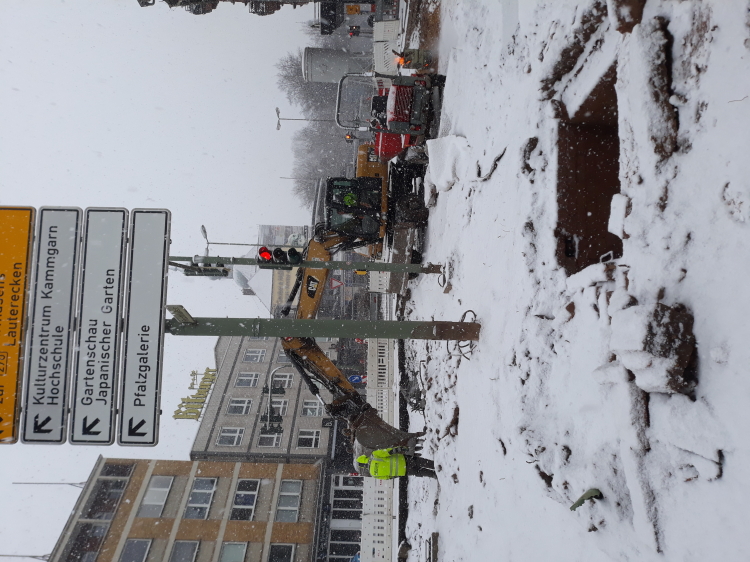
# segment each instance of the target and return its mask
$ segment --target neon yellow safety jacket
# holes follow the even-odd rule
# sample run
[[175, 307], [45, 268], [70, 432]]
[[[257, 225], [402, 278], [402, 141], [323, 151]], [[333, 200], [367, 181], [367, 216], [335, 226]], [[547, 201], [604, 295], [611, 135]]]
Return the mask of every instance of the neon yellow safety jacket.
[[404, 455], [399, 453], [391, 454], [392, 447], [388, 449], [376, 450], [372, 452], [372, 455], [369, 460], [369, 468], [371, 476], [378, 479], [390, 479], [406, 475], [406, 460]]

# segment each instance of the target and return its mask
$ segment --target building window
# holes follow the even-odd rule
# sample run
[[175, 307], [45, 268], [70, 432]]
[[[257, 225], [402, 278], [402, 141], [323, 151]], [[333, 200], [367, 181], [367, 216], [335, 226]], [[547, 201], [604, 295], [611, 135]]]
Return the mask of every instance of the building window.
[[274, 410], [274, 414], [283, 416], [287, 414], [288, 408], [288, 399], [272, 399], [271, 405]]
[[289, 388], [293, 385], [294, 375], [291, 373], [278, 373], [274, 375], [271, 386], [274, 388]]
[[243, 562], [244, 560], [247, 547], [247, 543], [224, 542], [222, 546], [221, 554], [219, 562]]
[[277, 363], [287, 363], [285, 364], [291, 363], [291, 359], [284, 351], [280, 351], [277, 358]]
[[199, 548], [199, 541], [175, 541], [173, 547], [169, 560], [169, 562], [194, 562]]
[[330, 532], [330, 539], [328, 545], [329, 561], [343, 562], [347, 562], [360, 551], [361, 535], [361, 531], [357, 530], [344, 530], [332, 529]]
[[302, 416], [322, 416], [323, 410], [322, 404], [316, 400], [304, 400], [302, 408]]
[[222, 427], [216, 443], [219, 446], [238, 446], [241, 444], [244, 433], [244, 428]]
[[108, 529], [108, 523], [78, 523], [75, 526], [72, 534], [65, 547], [60, 560], [83, 562], [95, 560]]
[[271, 544], [270, 547], [268, 562], [293, 562], [294, 558], [294, 544]]
[[132, 471], [133, 465], [131, 464], [121, 464], [107, 463], [102, 466], [100, 473], [100, 476], [107, 477], [129, 477]]
[[302, 448], [318, 448], [320, 445], [320, 430], [300, 430], [298, 437], [297, 447]]
[[276, 513], [275, 521], [280, 522], [297, 522], [299, 510], [302, 488], [302, 480], [282, 480], [281, 484]]
[[226, 413], [229, 415], [247, 415], [250, 411], [252, 404], [252, 399], [246, 399], [242, 398], [240, 399], [232, 398], [229, 402]]
[[172, 476], [151, 476], [148, 487], [138, 511], [137, 516], [139, 517], [160, 518], [174, 479]]
[[282, 433], [277, 433], [273, 434], [261, 434], [258, 440], [258, 447], [279, 447], [281, 443], [282, 437]]
[[151, 539], [128, 539], [125, 544], [120, 558], [120, 562], [144, 562], [148, 554], [151, 543]]
[[362, 492], [357, 490], [358, 494], [343, 494], [341, 490], [337, 490], [334, 496], [333, 507], [334, 509], [357, 510], [363, 509], [363, 505]]
[[238, 387], [257, 387], [259, 378], [259, 373], [239, 373], [236, 379], [235, 386]]
[[254, 513], [260, 481], [251, 479], [240, 479], [237, 484], [236, 492], [234, 498], [230, 519], [233, 520], [241, 520], [248, 521], [252, 520]]
[[245, 351], [243, 361], [245, 362], [262, 363], [265, 359], [266, 349], [247, 349]]
[[86, 506], [83, 511], [82, 519], [97, 520], [111, 520], [113, 517], [125, 488], [127, 484], [127, 479], [98, 478], [95, 483]]
[[217, 478], [195, 478], [190, 494], [183, 518], [188, 519], [206, 519], [216, 488]]
[[331, 520], [361, 520], [363, 507], [363, 490], [364, 478], [360, 476], [341, 476], [343, 477], [334, 476], [331, 488]]

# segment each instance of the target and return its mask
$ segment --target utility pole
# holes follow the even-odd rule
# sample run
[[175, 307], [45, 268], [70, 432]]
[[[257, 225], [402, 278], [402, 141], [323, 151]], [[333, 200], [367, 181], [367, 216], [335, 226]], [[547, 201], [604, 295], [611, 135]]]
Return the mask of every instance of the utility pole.
[[481, 324], [474, 322], [417, 321], [377, 321], [310, 319], [217, 318], [208, 317], [194, 318], [183, 309], [176, 315], [173, 304], [170, 310], [176, 317], [166, 320], [166, 333], [178, 336], [239, 336], [262, 337], [315, 337], [413, 339], [467, 341], [475, 341], [479, 339]]

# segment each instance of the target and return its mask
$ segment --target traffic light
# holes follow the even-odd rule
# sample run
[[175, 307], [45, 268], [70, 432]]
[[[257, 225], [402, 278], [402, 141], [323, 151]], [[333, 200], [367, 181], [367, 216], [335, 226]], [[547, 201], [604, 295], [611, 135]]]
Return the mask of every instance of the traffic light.
[[282, 248], [275, 248], [272, 250], [264, 246], [259, 249], [258, 254], [258, 264], [260, 268], [284, 269], [291, 269], [291, 266], [300, 264], [303, 260], [303, 256], [297, 249], [293, 248], [286, 250]]
[[273, 255], [271, 251], [266, 247], [264, 246], [259, 248], [258, 253], [258, 262], [263, 263], [271, 263], [273, 260]]

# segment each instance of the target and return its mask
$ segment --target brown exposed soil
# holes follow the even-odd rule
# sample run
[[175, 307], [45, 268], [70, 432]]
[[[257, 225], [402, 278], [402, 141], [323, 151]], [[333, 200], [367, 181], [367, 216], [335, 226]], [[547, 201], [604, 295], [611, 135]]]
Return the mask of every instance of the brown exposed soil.
[[612, 196], [620, 192], [619, 173], [619, 142], [617, 120], [617, 100], [615, 88], [616, 70], [614, 66], [603, 77], [600, 82], [573, 117], [563, 116], [560, 122], [558, 142], [558, 221], [556, 229], [558, 263], [571, 275], [590, 265], [622, 256], [622, 239], [607, 231]]
[[440, 7], [438, 3], [427, 0], [407, 0], [407, 26], [405, 31], [406, 43], [406, 47], [416, 47], [410, 42], [416, 28], [418, 31], [417, 35], [419, 43], [419, 48], [429, 50], [432, 54], [432, 60], [429, 67], [437, 72], [438, 66], [438, 45], [440, 30]]
[[538, 466], [535, 466], [537, 472], [540, 477], [545, 483], [548, 488], [552, 488], [553, 475], [548, 474], [540, 469]]

